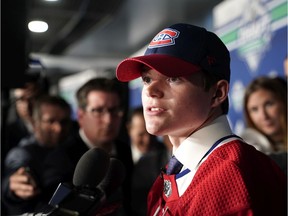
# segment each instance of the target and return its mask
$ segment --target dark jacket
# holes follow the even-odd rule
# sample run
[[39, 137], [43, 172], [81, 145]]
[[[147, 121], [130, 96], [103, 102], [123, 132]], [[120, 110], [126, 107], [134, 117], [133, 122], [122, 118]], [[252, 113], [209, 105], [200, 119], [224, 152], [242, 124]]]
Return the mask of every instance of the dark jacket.
[[[47, 207], [49, 201], [60, 182], [65, 182], [71, 179], [73, 169], [68, 158], [65, 158], [65, 155], [62, 149], [58, 148], [48, 148], [41, 146], [34, 138], [33, 140], [30, 136], [29, 141], [25, 146], [19, 146], [14, 148], [9, 151], [5, 160], [5, 164], [4, 177], [2, 183], [2, 200], [7, 211], [7, 214], [21, 214], [27, 212], [36, 212], [41, 211]], [[35, 179], [42, 193], [31, 199], [27, 200], [23, 200], [13, 194], [9, 189], [9, 178], [19, 167], [26, 167]]]

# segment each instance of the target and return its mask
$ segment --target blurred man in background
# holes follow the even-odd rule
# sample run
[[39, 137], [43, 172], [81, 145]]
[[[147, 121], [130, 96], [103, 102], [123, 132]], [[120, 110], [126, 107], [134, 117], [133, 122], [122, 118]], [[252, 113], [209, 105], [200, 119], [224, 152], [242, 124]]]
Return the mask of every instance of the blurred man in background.
[[125, 210], [124, 215], [129, 215], [130, 208], [131, 184], [131, 176], [133, 165], [131, 151], [129, 144], [117, 139], [119, 134], [123, 115], [124, 114], [122, 100], [122, 93], [121, 84], [116, 79], [98, 78], [94, 78], [85, 83], [77, 92], [76, 96], [78, 104], [78, 108], [77, 115], [78, 113], [79, 132], [74, 134], [65, 145], [65, 149], [74, 167], [76, 167], [78, 161], [85, 152], [90, 149], [95, 147], [104, 149], [110, 156], [119, 159], [124, 165], [126, 169], [126, 177], [123, 184], [124, 206]]
[[4, 142], [2, 148], [2, 157], [4, 158], [9, 150], [14, 147], [19, 143], [22, 138], [29, 136], [33, 133], [32, 116], [34, 101], [41, 96], [48, 94], [48, 81], [39, 74], [36, 74], [26, 74], [23, 86], [15, 89], [11, 90], [11, 102], [9, 108], [7, 122], [3, 127], [3, 138]]
[[71, 180], [72, 172], [72, 168], [69, 163], [68, 158], [66, 161], [58, 147], [67, 137], [69, 132], [71, 121], [70, 117], [71, 113], [70, 107], [68, 103], [60, 97], [52, 96], [44, 96], [35, 101], [33, 112], [33, 134], [29, 137], [23, 140], [23, 144], [13, 148], [8, 152], [5, 162], [4, 178], [2, 184], [2, 198], [7, 214], [21, 214], [27, 212], [32, 212], [41, 211], [47, 207], [49, 201], [55, 190], [60, 182]]
[[127, 123], [127, 128], [130, 140], [130, 144], [132, 152], [132, 156], [134, 164], [138, 164], [137, 163], [141, 158], [141, 157], [150, 152], [165, 148], [164, 144], [158, 141], [156, 136], [154, 136], [148, 133], [145, 126], [145, 123], [142, 105], [141, 107], [137, 107], [132, 110], [129, 116]]

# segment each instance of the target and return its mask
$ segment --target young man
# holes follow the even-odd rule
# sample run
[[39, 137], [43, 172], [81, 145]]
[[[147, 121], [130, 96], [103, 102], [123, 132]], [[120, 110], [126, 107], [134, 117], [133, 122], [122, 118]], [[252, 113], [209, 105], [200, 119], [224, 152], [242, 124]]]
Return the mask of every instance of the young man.
[[128, 81], [141, 77], [143, 81], [142, 100], [147, 131], [155, 135], [168, 135], [173, 147], [173, 160], [178, 159], [180, 163], [180, 173], [171, 172], [169, 163], [166, 170], [161, 173], [151, 189], [148, 198], [148, 215], [285, 215], [286, 205], [286, 181], [285, 176], [276, 164], [253, 147], [243, 142], [241, 138], [234, 135], [230, 129], [226, 115], [228, 111], [228, 93], [230, 77], [230, 60], [229, 51], [217, 36], [203, 28], [187, 24], [175, 24], [163, 30], [154, 37], [143, 56], [126, 59], [119, 64], [116, 72], [117, 78], [121, 81]]
[[70, 163], [62, 157], [62, 153], [58, 147], [68, 136], [71, 124], [71, 110], [69, 104], [62, 98], [55, 96], [43, 96], [35, 101], [33, 112], [33, 135], [21, 140], [20, 144], [9, 151], [5, 160], [4, 178], [2, 184], [2, 191], [4, 206], [7, 210], [7, 214], [16, 215], [28, 212], [42, 211], [48, 206], [48, 202], [60, 182], [71, 180], [69, 178], [73, 173], [69, 171], [73, 169], [69, 167]]

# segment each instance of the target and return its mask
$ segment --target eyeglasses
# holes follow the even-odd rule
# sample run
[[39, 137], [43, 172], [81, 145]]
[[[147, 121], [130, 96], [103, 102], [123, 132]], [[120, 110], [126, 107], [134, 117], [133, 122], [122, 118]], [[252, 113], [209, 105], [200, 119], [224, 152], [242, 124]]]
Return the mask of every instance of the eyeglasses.
[[94, 117], [98, 117], [96, 118], [102, 117], [107, 113], [108, 113], [113, 117], [121, 117], [123, 116], [123, 112], [122, 108], [118, 107], [114, 107], [110, 108], [98, 107], [100, 108], [92, 108], [85, 111], [91, 113]]

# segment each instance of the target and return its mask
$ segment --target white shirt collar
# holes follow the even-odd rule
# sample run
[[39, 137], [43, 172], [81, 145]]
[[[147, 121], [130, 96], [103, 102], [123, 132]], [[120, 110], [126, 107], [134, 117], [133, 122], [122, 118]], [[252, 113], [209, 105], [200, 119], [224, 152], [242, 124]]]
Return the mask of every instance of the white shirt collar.
[[[84, 142], [86, 146], [90, 149], [96, 147], [87, 137], [85, 134], [83, 129], [81, 127], [79, 130], [79, 134], [81, 138]], [[112, 149], [110, 153], [112, 155], [116, 155], [117, 153], [116, 148], [114, 143], [113, 141]]]
[[143, 153], [135, 146], [131, 144], [131, 149], [133, 162], [136, 163], [137, 163], [142, 156], [143, 156]]
[[89, 141], [89, 140], [85, 134], [83, 129], [81, 127], [79, 130], [79, 134], [82, 139], [88, 148], [90, 149], [94, 147], [93, 143]]
[[174, 153], [175, 157], [187, 168], [191, 170], [197, 168], [198, 164], [201, 160], [205, 154], [212, 146], [215, 142], [221, 138], [232, 134], [232, 131], [229, 125], [228, 119], [224, 114], [216, 119], [209, 125], [197, 131], [190, 136], [180, 144], [180, 145]]

